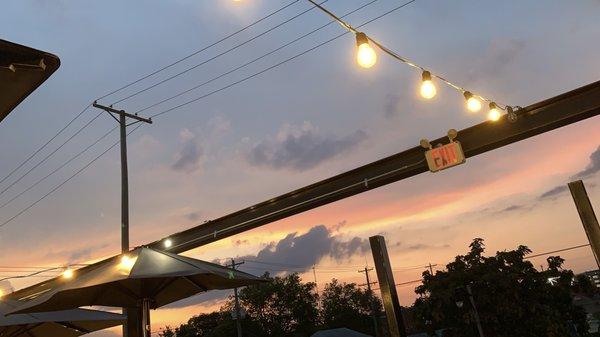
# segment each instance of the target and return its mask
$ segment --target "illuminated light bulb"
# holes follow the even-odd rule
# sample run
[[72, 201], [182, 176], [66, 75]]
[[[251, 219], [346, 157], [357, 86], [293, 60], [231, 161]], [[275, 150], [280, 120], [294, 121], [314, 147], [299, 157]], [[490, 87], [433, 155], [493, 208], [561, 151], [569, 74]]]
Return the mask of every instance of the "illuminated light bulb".
[[72, 269], [68, 268], [64, 270], [62, 274], [62, 277], [66, 279], [71, 279], [74, 275], [74, 271]]
[[357, 62], [361, 67], [366, 68], [370, 68], [376, 64], [377, 60], [377, 55], [374, 49], [369, 45], [369, 41], [365, 33], [360, 32], [356, 34], [356, 40], [358, 48], [357, 53]]
[[172, 240], [170, 239], [165, 239], [163, 243], [164, 247], [166, 248], [170, 248], [172, 245]]
[[138, 258], [132, 258], [126, 255], [122, 256], [119, 266], [120, 268], [128, 271], [132, 269], [133, 265], [134, 266], [137, 259]]
[[420, 91], [421, 96], [426, 99], [430, 99], [434, 97], [437, 93], [436, 87], [432, 81], [431, 74], [429, 71], [424, 71], [422, 74], [422, 82], [421, 86]]
[[496, 103], [492, 102], [489, 105], [488, 120], [495, 122], [499, 120], [502, 115], [499, 108]]
[[481, 110], [482, 106], [480, 100], [475, 97], [471, 92], [467, 91], [463, 93], [466, 100], [466, 105], [468, 110], [472, 112], [477, 112]]
[[0, 298], [1, 298], [5, 295], [3, 290], [1, 288], [0, 290]]

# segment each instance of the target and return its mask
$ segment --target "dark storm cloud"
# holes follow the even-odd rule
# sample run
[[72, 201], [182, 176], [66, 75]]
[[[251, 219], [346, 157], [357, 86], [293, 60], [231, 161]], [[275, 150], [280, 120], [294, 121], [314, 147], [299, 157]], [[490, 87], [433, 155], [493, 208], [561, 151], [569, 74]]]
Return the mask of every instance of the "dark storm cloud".
[[405, 245], [401, 242], [397, 241], [392, 247], [394, 250], [403, 251], [419, 251], [426, 250], [441, 249], [448, 248], [451, 246], [448, 244], [441, 244], [437, 245], [433, 244], [427, 244], [419, 243], [415, 244]]
[[244, 259], [265, 263], [261, 266], [265, 271], [269, 271], [269, 265], [275, 271], [285, 269], [286, 266], [293, 266], [293, 271], [306, 271], [316, 264], [323, 258], [328, 256], [338, 261], [342, 261], [349, 258], [355, 254], [360, 254], [366, 252], [369, 247], [368, 240], [356, 237], [346, 241], [337, 236], [333, 236], [331, 230], [322, 224], [311, 228], [306, 234], [291, 233], [277, 243], [272, 243], [263, 249], [255, 256], [246, 256]]
[[196, 211], [197, 212], [192, 212], [188, 213], [185, 215], [186, 219], [190, 220], [191, 221], [196, 221], [200, 220], [201, 214], [200, 212]]
[[599, 172], [600, 170], [600, 145], [590, 156], [590, 162], [587, 167], [583, 170], [574, 175], [571, 179], [574, 180], [589, 178], [591, 176]]
[[495, 73], [501, 72], [509, 67], [522, 52], [526, 47], [527, 43], [523, 40], [519, 39], [505, 38], [499, 39], [491, 40], [484, 55], [473, 66], [470, 70], [469, 73], [470, 80], [476, 80], [489, 75], [492, 68]]
[[191, 173], [197, 171], [200, 167], [200, 161], [204, 152], [201, 146], [197, 142], [195, 138], [191, 138], [186, 140], [181, 151], [177, 154], [177, 158], [175, 162], [171, 166], [173, 170], [187, 173]]
[[70, 263], [80, 262], [91, 259], [94, 253], [100, 250], [103, 250], [110, 245], [106, 243], [102, 243], [102, 244], [90, 246], [72, 250], [52, 251], [48, 252], [45, 256], [46, 259], [53, 259], [66, 260]]
[[568, 188], [567, 187], [566, 185], [559, 185], [541, 194], [538, 198], [538, 200], [544, 200], [553, 199], [566, 192]]
[[533, 207], [532, 205], [522, 204], [514, 204], [500, 210], [500, 211], [495, 212], [498, 214], [515, 212], [522, 211], [528, 211], [532, 209]]
[[249, 163], [255, 166], [269, 167], [276, 169], [289, 169], [299, 171], [310, 169], [329, 159], [352, 150], [359, 144], [363, 142], [367, 137], [366, 133], [362, 130], [358, 130], [348, 135], [341, 137], [321, 134], [319, 130], [306, 122], [301, 128], [285, 127], [276, 138], [266, 139], [254, 145], [246, 156]]
[[[236, 258], [236, 261], [246, 261], [238, 268], [243, 271], [260, 277], [264, 272], [268, 272], [272, 275], [281, 273], [302, 272], [308, 271], [324, 257], [329, 257], [341, 262], [356, 254], [363, 254], [369, 250], [368, 240], [357, 237], [346, 240], [332, 234], [332, 230], [323, 225], [318, 225], [310, 229], [306, 234], [290, 233], [280, 241], [271, 243], [254, 255], [249, 255]], [[189, 306], [201, 303], [212, 304], [225, 299], [231, 295], [231, 291], [213, 291], [192, 297], [167, 306], [172, 308]], [[211, 261], [215, 264], [219, 261]]]
[[[600, 145], [595, 151], [590, 154], [590, 161], [588, 165], [582, 170], [570, 177], [570, 180], [579, 180], [589, 178], [594, 175], [600, 171]], [[538, 200], [544, 200], [553, 199], [567, 192], [568, 188], [566, 184], [562, 185], [559, 185], [545, 192], [538, 197]]]

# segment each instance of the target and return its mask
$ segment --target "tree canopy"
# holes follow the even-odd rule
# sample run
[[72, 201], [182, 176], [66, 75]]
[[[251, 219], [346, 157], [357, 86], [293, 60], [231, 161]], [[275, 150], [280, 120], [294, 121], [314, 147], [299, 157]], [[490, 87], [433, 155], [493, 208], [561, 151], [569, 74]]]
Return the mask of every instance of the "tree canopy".
[[[443, 328], [445, 336], [478, 337], [475, 316], [475, 307], [486, 337], [550, 337], [589, 336], [585, 311], [572, 303], [574, 294], [592, 297], [598, 294], [597, 288], [584, 276], [575, 277], [572, 271], [563, 269], [564, 260], [557, 256], [547, 257], [547, 268], [538, 271], [526, 257], [532, 252], [527, 246], [519, 246], [514, 250], [497, 252], [494, 256], [485, 256], [484, 239], [474, 239], [465, 255], [459, 255], [443, 270], [439, 270], [433, 274], [428, 271], [423, 273], [423, 283], [415, 291], [418, 297], [414, 305], [403, 312], [412, 334], [416, 331], [432, 332]], [[273, 277], [265, 274], [272, 282], [243, 288], [239, 292], [240, 306], [247, 316], [241, 321], [245, 337], [307, 337], [318, 330], [344, 327], [375, 336], [373, 316], [378, 317], [379, 337], [386, 337], [386, 321], [382, 318], [382, 304], [377, 296], [357, 284], [340, 282], [334, 278], [318, 295], [314, 282], [303, 283], [298, 273]], [[194, 316], [186, 323], [174, 329], [168, 328], [161, 333], [161, 337], [230, 337], [236, 335], [235, 323], [231, 314], [234, 307], [234, 298], [229, 298], [223, 307], [216, 312]]]
[[[244, 336], [279, 337], [304, 337], [309, 336], [318, 330], [342, 327], [346, 327], [362, 332], [374, 335], [373, 322], [371, 315], [371, 307], [379, 314], [383, 305], [373, 293], [362, 289], [354, 283], [342, 283], [335, 280], [328, 284], [320, 296], [316, 293], [316, 286], [313, 282], [303, 283], [298, 274], [274, 277], [264, 274], [271, 282], [244, 288], [239, 291], [240, 306], [247, 316], [242, 321]], [[175, 329], [168, 327], [161, 333], [161, 337], [226, 337], [235, 336], [235, 323], [230, 315], [234, 306], [234, 299], [230, 298], [220, 311], [195, 316]]]
[[437, 328], [451, 328], [453, 336], [475, 337], [479, 335], [476, 329], [474, 309], [466, 287], [469, 287], [486, 336], [509, 337], [517, 336], [526, 337], [560, 337], [571, 336], [576, 329], [583, 337], [588, 330], [584, 310], [572, 304], [573, 273], [562, 268], [564, 260], [559, 257], [551, 257], [547, 259], [548, 268], [543, 271], [536, 270], [531, 262], [524, 259], [531, 251], [527, 246], [519, 246], [516, 250], [497, 252], [495, 256], [484, 257], [485, 248], [483, 239], [474, 239], [467, 254], [458, 256], [446, 266], [446, 270], [437, 272], [433, 276], [429, 271], [423, 272], [423, 284], [415, 290], [420, 297], [415, 302], [414, 308], [421, 323], [430, 322]]

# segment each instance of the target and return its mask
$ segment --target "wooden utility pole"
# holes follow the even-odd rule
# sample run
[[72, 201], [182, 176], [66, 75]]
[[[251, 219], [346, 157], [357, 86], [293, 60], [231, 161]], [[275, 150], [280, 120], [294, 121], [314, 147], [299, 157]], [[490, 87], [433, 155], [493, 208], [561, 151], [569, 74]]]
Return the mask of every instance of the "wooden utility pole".
[[[127, 253], [129, 250], [129, 204], [128, 181], [127, 148], [127, 144], [126, 140], [127, 136], [126, 130], [128, 126], [140, 122], [152, 124], [152, 120], [138, 116], [137, 114], [131, 114], [127, 113], [123, 110], [119, 110], [115, 109], [111, 106], [103, 106], [94, 101], [93, 107], [106, 111], [113, 118], [119, 123], [120, 129], [120, 146], [121, 168], [121, 253]], [[123, 327], [123, 333], [124, 337], [141, 337], [147, 335], [147, 331], [140, 331], [140, 326], [139, 321], [143, 316], [140, 310], [149, 310], [146, 305], [139, 308], [124, 308], [123, 311], [127, 316], [127, 320]], [[149, 329], [147, 322], [142, 329]], [[135, 121], [128, 123], [128, 118]], [[114, 115], [118, 115], [118, 120]], [[144, 316], [149, 317], [149, 315]]]
[[[242, 337], [242, 336], [241, 313], [239, 301], [238, 290], [238, 288], [234, 288], [235, 308], [236, 316], [235, 321], [236, 319], [236, 325], [237, 335], [238, 337]], [[231, 265], [229, 265], [232, 269], [236, 269], [237, 266], [244, 264], [244, 261], [236, 263], [234, 259], [232, 257], [231, 261]]]
[[[374, 270], [372, 269], [374, 268], [368, 268], [368, 266], [364, 266], [366, 267], [362, 270], [357, 271], [360, 273], [364, 273], [366, 278], [366, 283], [359, 286], [365, 286], [367, 287], [368, 295], [372, 297], [373, 293], [371, 286], [373, 284], [377, 284], [377, 282], [372, 282], [370, 281], [369, 272]], [[375, 337], [379, 337], [379, 330], [378, 325], [377, 314], [375, 309], [374, 304], [371, 300], [370, 302], [370, 306], [373, 322], [374, 329], [375, 333]]]
[[578, 180], [579, 181], [570, 182], [568, 185], [577, 209], [593, 253], [597, 263], [598, 268], [600, 268], [600, 227], [598, 221], [584, 185], [582, 181]]
[[391, 337], [405, 337], [407, 336], [397, 293], [394, 279], [384, 237], [380, 235], [376, 235], [369, 238], [369, 239], [381, 292], [388, 324], [389, 331]]

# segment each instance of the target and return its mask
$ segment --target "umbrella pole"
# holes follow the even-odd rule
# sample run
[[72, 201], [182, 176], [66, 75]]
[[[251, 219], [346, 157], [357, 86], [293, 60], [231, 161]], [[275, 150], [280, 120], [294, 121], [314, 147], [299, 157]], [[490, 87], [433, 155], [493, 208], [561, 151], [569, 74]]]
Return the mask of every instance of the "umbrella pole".
[[150, 313], [150, 299], [143, 299], [141, 305], [142, 303], [141, 309], [142, 313], [141, 326], [142, 336], [145, 337], [151, 337]]

